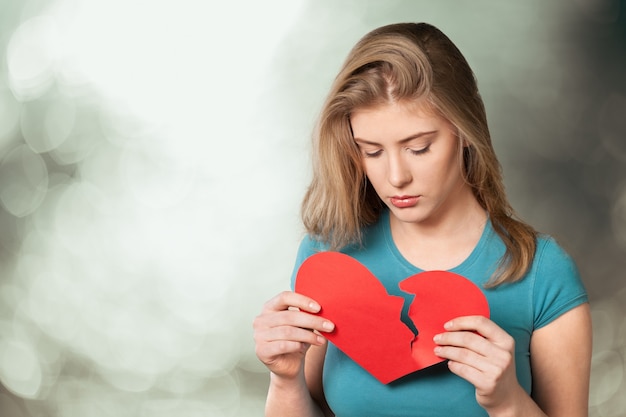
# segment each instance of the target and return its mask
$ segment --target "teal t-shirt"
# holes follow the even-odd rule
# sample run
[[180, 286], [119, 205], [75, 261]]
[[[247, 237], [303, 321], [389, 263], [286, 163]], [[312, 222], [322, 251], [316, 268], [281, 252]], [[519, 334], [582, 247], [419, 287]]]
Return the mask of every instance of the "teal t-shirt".
[[[491, 319], [515, 339], [516, 347], [515, 353], [517, 377], [522, 387], [530, 394], [532, 389], [532, 378], [530, 364], [530, 340], [533, 331], [546, 325], [567, 311], [587, 301], [587, 295], [574, 262], [552, 238], [544, 236], [539, 238], [534, 263], [524, 279], [512, 284], [503, 284], [493, 289], [484, 289], [483, 285], [489, 280], [505, 251], [505, 246], [488, 221], [480, 240], [468, 258], [450, 271], [465, 277], [481, 287], [489, 303]], [[476, 401], [474, 386], [450, 372], [446, 364], [442, 363], [408, 375], [387, 385], [382, 384], [333, 345], [329, 343], [324, 364], [323, 383], [326, 399], [337, 417], [360, 416], [418, 417], [455, 416], [488, 416]], [[384, 211], [378, 222], [365, 230], [363, 245], [345, 248], [341, 252], [351, 256], [363, 264], [381, 281], [389, 294], [401, 296], [408, 300], [409, 295], [399, 290], [398, 283], [410, 276], [423, 271], [410, 264], [400, 253], [392, 240], [388, 211]], [[292, 279], [293, 289], [298, 268], [306, 258], [324, 249], [322, 244], [306, 236], [300, 246]]]

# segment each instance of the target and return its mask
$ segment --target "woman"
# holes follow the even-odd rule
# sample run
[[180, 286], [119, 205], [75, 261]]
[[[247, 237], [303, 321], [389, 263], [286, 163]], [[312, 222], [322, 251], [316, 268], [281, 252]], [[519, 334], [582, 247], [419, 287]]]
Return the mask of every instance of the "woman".
[[435, 339], [435, 353], [446, 361], [384, 385], [375, 379], [322, 336], [335, 326], [321, 314], [318, 302], [296, 292], [283, 292], [267, 302], [254, 324], [257, 357], [272, 371], [265, 413], [269, 416], [587, 416], [591, 347], [591, 324], [586, 294], [573, 261], [550, 237], [539, 234], [516, 218], [505, 196], [499, 165], [492, 147], [484, 108], [472, 71], [454, 44], [435, 27], [423, 23], [386, 25], [369, 33], [355, 45], [334, 83], [321, 114], [315, 136], [313, 180], [303, 201], [302, 215], [308, 233], [299, 250], [296, 268], [309, 256], [321, 250], [341, 251], [361, 261], [393, 294], [407, 297], [396, 288], [402, 279], [425, 270], [447, 270], [464, 276], [482, 288], [491, 309], [490, 319], [480, 316], [455, 317]]

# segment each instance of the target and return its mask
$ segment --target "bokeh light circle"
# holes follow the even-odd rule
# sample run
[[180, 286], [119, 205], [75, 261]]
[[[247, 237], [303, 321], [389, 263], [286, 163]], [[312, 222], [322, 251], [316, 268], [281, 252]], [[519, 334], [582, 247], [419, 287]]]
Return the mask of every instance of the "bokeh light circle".
[[592, 407], [600, 405], [612, 399], [619, 392], [624, 376], [624, 365], [623, 360], [620, 354], [612, 350], [610, 351], [604, 351], [594, 355], [592, 361], [592, 371], [590, 385], [591, 389], [589, 403]]
[[30, 344], [19, 340], [6, 339], [0, 342], [0, 380], [4, 386], [21, 397], [28, 398], [36, 398], [42, 384], [43, 376], [41, 365], [36, 352]]
[[21, 118], [21, 129], [23, 137], [26, 142], [34, 152], [39, 153], [49, 152], [62, 144], [69, 136], [74, 126], [76, 118], [76, 105], [72, 100], [55, 98], [51, 98], [46, 100], [34, 101], [24, 103]]
[[40, 96], [52, 85], [57, 59], [59, 35], [55, 21], [51, 17], [42, 15], [34, 17], [24, 22], [12, 35], [7, 48], [7, 61], [10, 86], [16, 97], [22, 100], [30, 100]]
[[7, 211], [17, 217], [23, 217], [34, 212], [44, 200], [48, 186], [48, 171], [46, 165], [41, 156], [35, 154], [27, 145], [19, 145], [7, 154], [0, 163], [0, 201]]

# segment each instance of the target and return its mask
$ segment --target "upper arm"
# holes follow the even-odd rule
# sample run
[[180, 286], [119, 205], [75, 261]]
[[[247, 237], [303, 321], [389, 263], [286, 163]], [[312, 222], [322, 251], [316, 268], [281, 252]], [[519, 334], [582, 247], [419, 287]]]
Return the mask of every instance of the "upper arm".
[[584, 303], [570, 310], [542, 328], [535, 330], [532, 335], [530, 349], [532, 373], [532, 397], [542, 410], [550, 417], [588, 417], [588, 404], [592, 341], [591, 321], [589, 303]]
[[334, 417], [334, 413], [330, 409], [326, 401], [323, 390], [323, 366], [328, 343], [328, 342], [322, 346], [311, 346], [307, 352], [305, 363], [305, 379], [312, 398], [317, 402], [326, 417]]

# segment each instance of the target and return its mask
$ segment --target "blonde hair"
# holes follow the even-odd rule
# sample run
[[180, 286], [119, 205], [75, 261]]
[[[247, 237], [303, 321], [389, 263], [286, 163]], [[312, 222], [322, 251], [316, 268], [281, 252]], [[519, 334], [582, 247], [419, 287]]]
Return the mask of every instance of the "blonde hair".
[[521, 279], [532, 264], [536, 247], [536, 233], [533, 228], [517, 218], [506, 198], [500, 166], [492, 146], [484, 107], [473, 72], [462, 54], [446, 35], [432, 25], [421, 23], [401, 23], [381, 27], [368, 33], [353, 47], [335, 80], [324, 104], [314, 133], [313, 178], [302, 203], [302, 219], [309, 234], [329, 245], [330, 250], [337, 250], [349, 244], [360, 243], [362, 228], [377, 221], [384, 205], [370, 184], [362, 167], [361, 156], [353, 139], [350, 124], [350, 115], [355, 109], [375, 106], [400, 101], [414, 102], [425, 100], [431, 108], [454, 125], [459, 133], [459, 138], [469, 146], [460, 146], [465, 180], [470, 185], [479, 204], [488, 212], [494, 228], [506, 246], [506, 252], [487, 286], [491, 287]]

